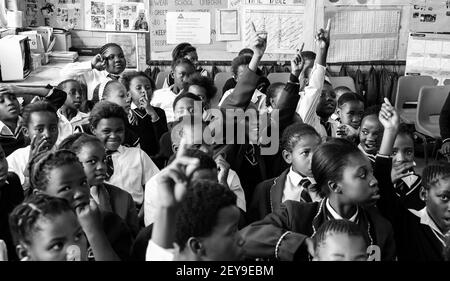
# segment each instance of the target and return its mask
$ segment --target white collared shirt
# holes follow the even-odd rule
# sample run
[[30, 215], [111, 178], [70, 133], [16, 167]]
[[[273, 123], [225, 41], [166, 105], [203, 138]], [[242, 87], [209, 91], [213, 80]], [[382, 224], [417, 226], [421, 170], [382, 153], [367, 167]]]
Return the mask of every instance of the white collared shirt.
[[[167, 88], [163, 88], [155, 91], [153, 95], [153, 97], [150, 103], [152, 106], [161, 108], [165, 111], [167, 122], [173, 122], [174, 118], [173, 103], [178, 94], [175, 94], [172, 90], [174, 86], [172, 85], [171, 87]], [[181, 90], [179, 94], [182, 92]]]
[[[266, 95], [261, 92], [257, 89], [256, 88], [252, 96], [251, 101], [255, 106], [259, 112], [266, 112], [268, 109], [266, 103]], [[218, 107], [220, 107], [226, 98], [233, 93], [234, 89], [234, 88], [226, 91], [223, 95], [218, 104]]]
[[[158, 189], [157, 184], [153, 178], [145, 185], [144, 215], [144, 220], [145, 226], [147, 226], [154, 222], [157, 208], [158, 209], [157, 203], [158, 199]], [[245, 194], [237, 174], [234, 170], [230, 169], [228, 175], [227, 179], [227, 183], [231, 191], [236, 194], [237, 198], [236, 206], [246, 212], [246, 203]]]
[[69, 121], [61, 112], [61, 110], [57, 111], [58, 120], [59, 118], [58, 125], [59, 133], [58, 138], [55, 145], [59, 145], [62, 140], [75, 133], [76, 133], [75, 128], [82, 125], [87, 124], [90, 122], [88, 120], [89, 114], [78, 111], [76, 115]]
[[132, 195], [134, 201], [139, 205], [143, 204], [144, 192], [143, 188], [152, 177], [159, 172], [159, 169], [145, 152], [139, 148], [135, 147], [126, 147], [121, 145], [116, 152], [112, 153], [112, 159], [114, 167], [114, 172], [110, 179], [106, 183], [116, 186], [126, 191]]
[[[283, 202], [287, 200], [291, 200], [295, 201], [300, 202], [300, 200], [301, 194], [304, 188], [301, 186], [299, 186], [299, 184], [304, 177], [294, 171], [293, 170], [292, 165], [286, 177], [286, 180], [284, 186], [283, 194], [281, 202]], [[310, 177], [305, 177], [310, 180], [312, 184], [316, 183], [314, 179]]]
[[29, 144], [28, 146], [21, 148], [17, 149], [6, 158], [8, 163], [8, 171], [16, 173], [18, 176], [23, 187], [23, 185], [25, 181], [25, 178], [24, 173], [28, 163], [30, 154], [31, 147]]
[[147, 247], [146, 254], [146, 261], [173, 261], [174, 259], [174, 249], [167, 249], [163, 248], [155, 243], [151, 240], [150, 240]]
[[[328, 199], [324, 199], [326, 200], [326, 207], [328, 211], [334, 219], [338, 219], [343, 220], [345, 219], [337, 213], [330, 204]], [[355, 214], [349, 219], [348, 220], [356, 223], [356, 220], [359, 213], [359, 208], [357, 207]]]
[[413, 209], [409, 209], [409, 211], [415, 215], [420, 218], [420, 223], [429, 226], [432, 230], [434, 234], [443, 245], [445, 247], [446, 245], [445, 240], [445, 236], [429, 215], [427, 209], [427, 207], [424, 207], [424, 208], [418, 211]]
[[15, 137], [18, 133], [21, 128], [22, 117], [18, 115], [18, 119], [16, 127], [15, 132], [12, 132], [11, 130], [4, 122], [0, 121], [0, 135], [8, 137]]

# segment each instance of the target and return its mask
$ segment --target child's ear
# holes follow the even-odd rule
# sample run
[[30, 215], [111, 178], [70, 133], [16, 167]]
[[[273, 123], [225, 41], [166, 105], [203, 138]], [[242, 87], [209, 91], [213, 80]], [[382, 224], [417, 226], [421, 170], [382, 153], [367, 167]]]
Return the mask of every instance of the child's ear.
[[341, 193], [341, 186], [337, 183], [333, 181], [328, 181], [327, 185], [331, 192], [340, 193]]
[[204, 248], [200, 240], [199, 240], [195, 237], [190, 237], [187, 242], [187, 244], [190, 250], [195, 256], [199, 257], [204, 256], [205, 252]]
[[284, 161], [288, 164], [292, 164], [292, 153], [286, 150], [283, 150], [282, 153], [282, 157]]
[[89, 125], [91, 131], [93, 135], [96, 135], [96, 129], [93, 125]]
[[176, 144], [172, 144], [172, 150], [174, 153], [175, 155], [177, 152], [179, 147], [180, 146]]
[[29, 131], [27, 127], [25, 126], [23, 126], [22, 131], [23, 129], [23, 133], [25, 137], [30, 138]]
[[16, 252], [19, 259], [19, 260], [24, 261], [30, 260], [30, 258], [28, 250], [26, 246], [22, 244], [20, 244], [16, 246]]
[[426, 202], [426, 200], [428, 196], [428, 192], [422, 185], [421, 188], [419, 192], [419, 196], [422, 201]]

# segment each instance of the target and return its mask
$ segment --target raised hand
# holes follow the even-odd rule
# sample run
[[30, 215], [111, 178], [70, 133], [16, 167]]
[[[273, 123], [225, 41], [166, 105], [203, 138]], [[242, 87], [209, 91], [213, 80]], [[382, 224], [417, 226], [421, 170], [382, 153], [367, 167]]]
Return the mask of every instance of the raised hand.
[[379, 115], [379, 119], [383, 126], [385, 130], [390, 130], [394, 129], [397, 130], [400, 123], [400, 120], [397, 112], [393, 106], [391, 104], [387, 98], [384, 98], [384, 102], [381, 108]]
[[199, 164], [198, 159], [185, 156], [187, 147], [186, 141], [182, 138], [175, 160], [168, 166], [155, 176], [158, 188], [158, 192], [159, 198], [158, 203], [161, 208], [177, 207], [182, 201], [185, 195], [188, 183], [188, 180]]
[[227, 186], [228, 186], [227, 181], [228, 176], [230, 168], [230, 165], [225, 159], [222, 155], [218, 155], [215, 160], [216, 164], [217, 164], [218, 174], [218, 179], [219, 183], [223, 184]]
[[104, 70], [106, 67], [106, 61], [101, 54], [98, 54], [92, 58], [91, 62], [92, 68], [97, 70], [100, 71]]
[[328, 49], [328, 48], [330, 44], [330, 35], [331, 23], [331, 19], [328, 19], [327, 25], [325, 29], [320, 29], [316, 36], [316, 40], [320, 49]]
[[264, 30], [257, 31], [255, 26], [253, 22], [250, 24], [252, 25], [253, 35], [252, 44], [252, 48], [254, 52], [254, 55], [261, 57], [264, 55], [267, 45], [267, 32]]
[[291, 61], [291, 73], [297, 77], [299, 76], [302, 71], [304, 67], [305, 62], [301, 54], [303, 50], [304, 46], [304, 43], [302, 43], [301, 47], [297, 52], [295, 56]]

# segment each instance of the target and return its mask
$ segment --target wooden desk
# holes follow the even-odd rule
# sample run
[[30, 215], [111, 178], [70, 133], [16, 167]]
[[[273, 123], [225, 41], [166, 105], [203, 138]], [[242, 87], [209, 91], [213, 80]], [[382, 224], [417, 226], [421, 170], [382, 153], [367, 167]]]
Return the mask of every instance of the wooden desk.
[[[69, 63], [66, 62], [60, 62], [56, 63], [50, 63], [46, 65], [43, 65], [37, 69], [32, 71], [28, 77], [24, 80], [20, 81], [12, 81], [0, 82], [1, 83], [9, 84], [13, 84], [18, 86], [31, 87], [44, 87], [49, 84], [52, 86], [56, 86], [63, 81], [64, 77], [60, 74], [63, 67]], [[78, 59], [79, 62], [88, 61], [93, 58], [89, 56], [80, 56]]]

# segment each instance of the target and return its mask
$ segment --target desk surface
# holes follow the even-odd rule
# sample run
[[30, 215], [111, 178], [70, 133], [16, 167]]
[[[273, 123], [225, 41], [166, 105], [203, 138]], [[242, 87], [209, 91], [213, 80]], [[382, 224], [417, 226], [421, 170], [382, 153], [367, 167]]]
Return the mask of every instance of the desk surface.
[[[63, 77], [61, 75], [61, 70], [64, 66], [68, 64], [67, 62], [59, 62], [55, 63], [50, 63], [46, 65], [43, 65], [37, 69], [32, 71], [28, 77], [24, 80], [20, 81], [8, 81], [3, 83], [11, 84], [28, 87], [44, 87], [49, 84], [52, 86], [56, 86], [63, 81]], [[79, 62], [88, 61], [93, 57], [86, 56], [80, 56], [78, 59]]]

